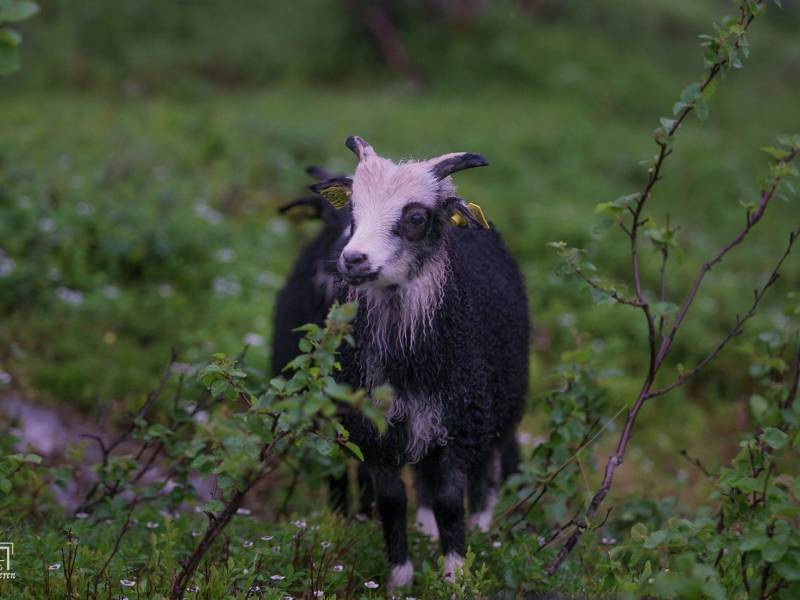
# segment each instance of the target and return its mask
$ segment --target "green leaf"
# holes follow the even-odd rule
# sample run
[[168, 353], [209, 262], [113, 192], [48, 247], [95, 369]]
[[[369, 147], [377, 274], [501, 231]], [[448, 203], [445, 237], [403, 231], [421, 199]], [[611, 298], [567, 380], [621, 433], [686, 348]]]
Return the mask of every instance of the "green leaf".
[[14, 72], [19, 69], [19, 63], [17, 47], [20, 41], [19, 35], [15, 31], [4, 29], [0, 29], [0, 75], [6, 75]]
[[361, 461], [364, 462], [364, 457], [362, 452], [358, 445], [351, 441], [347, 441], [344, 445]]
[[203, 511], [206, 512], [216, 513], [222, 511], [225, 507], [222, 501], [218, 499], [212, 499], [203, 507]]
[[780, 449], [785, 445], [788, 439], [788, 435], [784, 432], [773, 427], [765, 427], [762, 432], [761, 437], [762, 440], [773, 449]]
[[28, 19], [37, 13], [39, 8], [35, 2], [28, 0], [0, 0], [0, 23], [5, 22], [16, 22]]
[[225, 393], [229, 387], [229, 385], [227, 381], [223, 379], [218, 379], [211, 384], [210, 389], [212, 395], [216, 397], [221, 395]]
[[0, 476], [0, 492], [7, 494], [11, 491], [12, 487], [12, 482], [8, 479]]

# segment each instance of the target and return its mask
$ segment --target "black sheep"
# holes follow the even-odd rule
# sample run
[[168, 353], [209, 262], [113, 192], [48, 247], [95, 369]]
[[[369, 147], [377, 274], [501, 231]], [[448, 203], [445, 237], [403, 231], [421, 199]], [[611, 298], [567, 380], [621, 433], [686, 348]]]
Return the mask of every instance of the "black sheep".
[[[480, 155], [455, 153], [424, 161], [393, 162], [380, 156], [361, 138], [351, 137], [346, 144], [360, 159], [353, 178], [334, 178], [311, 187], [340, 207], [349, 200], [352, 207], [352, 231], [337, 264], [345, 282], [340, 299], [359, 299], [359, 309], [353, 324], [356, 347], [342, 347], [343, 381], [370, 390], [386, 382], [395, 389], [395, 398], [385, 410], [389, 428], [383, 437], [361, 414], [348, 414], [343, 420], [353, 439], [361, 448], [370, 467], [391, 568], [389, 589], [411, 584], [414, 570], [408, 556], [405, 521], [406, 497], [399, 470], [406, 463], [415, 463], [420, 498], [429, 500], [445, 556], [445, 577], [452, 578], [462, 562], [466, 548], [464, 498], [468, 495], [471, 524], [487, 528], [500, 480], [500, 460], [507, 448], [516, 448], [513, 437], [522, 412], [528, 381], [529, 326], [527, 301], [521, 274], [497, 232], [486, 223], [481, 213], [456, 196], [450, 173], [487, 164]], [[453, 220], [469, 225], [465, 228], [453, 226]]]

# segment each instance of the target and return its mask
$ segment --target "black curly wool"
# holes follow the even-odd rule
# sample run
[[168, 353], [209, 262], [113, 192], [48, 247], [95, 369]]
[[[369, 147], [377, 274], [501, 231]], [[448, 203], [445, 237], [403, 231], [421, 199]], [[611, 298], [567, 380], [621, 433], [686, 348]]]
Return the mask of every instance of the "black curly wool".
[[[406, 417], [392, 423], [383, 437], [362, 415], [348, 414], [343, 423], [361, 449], [372, 472], [391, 564], [402, 565], [407, 559], [404, 518], [406, 507], [405, 495], [397, 470], [412, 458], [419, 458], [415, 468], [418, 484], [431, 499], [445, 554], [464, 555], [464, 496], [468, 494], [471, 513], [484, 509], [493, 464], [510, 445], [515, 454], [514, 432], [522, 413], [528, 382], [529, 326], [527, 300], [521, 274], [498, 233], [492, 230], [446, 226], [440, 231], [440, 251], [447, 253], [449, 267], [443, 285], [443, 297], [428, 329], [421, 326], [413, 348], [403, 347], [398, 334], [385, 350], [374, 347], [363, 301], [353, 325], [356, 347], [344, 346], [341, 351], [342, 378], [354, 387], [368, 387], [373, 380], [390, 384], [395, 392], [394, 402], [405, 403], [414, 398], [414, 410], [391, 411]], [[410, 456], [408, 448], [414, 446], [413, 436], [433, 430], [435, 434], [420, 457]], [[398, 309], [386, 301], [385, 310]], [[438, 420], [433, 428], [425, 420]]]

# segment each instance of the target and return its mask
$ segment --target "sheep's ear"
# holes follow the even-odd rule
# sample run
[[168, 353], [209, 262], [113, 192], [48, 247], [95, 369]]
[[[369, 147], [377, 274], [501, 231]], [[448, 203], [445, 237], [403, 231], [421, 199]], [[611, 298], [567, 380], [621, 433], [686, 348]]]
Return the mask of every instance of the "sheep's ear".
[[446, 210], [451, 211], [450, 218], [450, 223], [457, 226], [481, 228], [490, 230], [490, 226], [480, 206], [473, 203], [467, 203], [464, 199], [457, 197], [451, 197], [446, 200]]
[[367, 157], [377, 155], [371, 145], [362, 138], [358, 136], [349, 136], [344, 144], [358, 157], [359, 161], [363, 160]]
[[334, 208], [341, 209], [350, 201], [350, 197], [352, 193], [352, 179], [348, 177], [334, 177], [309, 186], [312, 191], [326, 199]]
[[437, 180], [441, 180], [456, 172], [472, 168], [486, 166], [490, 163], [482, 155], [471, 153], [449, 153], [428, 161], [431, 171]]
[[326, 208], [330, 210], [325, 200], [319, 196], [310, 196], [299, 198], [291, 201], [283, 205], [278, 208], [279, 213], [287, 216], [293, 220], [300, 221], [307, 219], [323, 219], [323, 215]]

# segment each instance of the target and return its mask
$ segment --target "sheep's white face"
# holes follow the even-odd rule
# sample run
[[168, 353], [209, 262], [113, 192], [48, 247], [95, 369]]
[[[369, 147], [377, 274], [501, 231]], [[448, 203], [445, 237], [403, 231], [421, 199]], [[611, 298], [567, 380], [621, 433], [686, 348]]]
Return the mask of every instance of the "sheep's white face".
[[353, 287], [386, 288], [401, 287], [415, 280], [432, 265], [442, 270], [441, 250], [444, 234], [454, 210], [460, 212], [468, 218], [472, 217], [463, 200], [454, 196], [455, 189], [448, 175], [456, 171], [487, 164], [482, 156], [466, 153], [453, 153], [427, 160], [396, 163], [380, 156], [362, 138], [350, 137], [346, 144], [360, 159], [352, 178], [332, 178], [311, 188], [329, 198], [334, 205], [341, 206], [349, 200], [352, 205], [352, 219], [351, 236], [338, 258], [338, 269], [346, 281]]
[[439, 210], [442, 199], [452, 195], [452, 185], [447, 181], [437, 181], [425, 162], [408, 162], [397, 164], [387, 159], [373, 155], [361, 160], [354, 174], [352, 185], [352, 236], [339, 257], [339, 269], [350, 284], [383, 287], [402, 285], [415, 277], [424, 266], [424, 260], [435, 250], [441, 229]]

